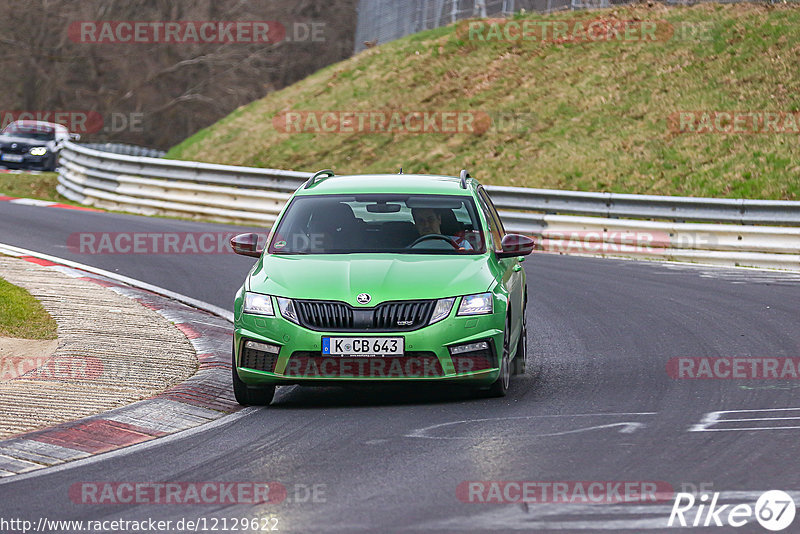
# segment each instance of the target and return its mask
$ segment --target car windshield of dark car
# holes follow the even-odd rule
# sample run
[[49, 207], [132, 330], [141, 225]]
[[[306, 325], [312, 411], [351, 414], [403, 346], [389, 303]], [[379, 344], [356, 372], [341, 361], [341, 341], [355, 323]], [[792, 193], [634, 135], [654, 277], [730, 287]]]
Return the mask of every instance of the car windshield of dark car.
[[3, 130], [1, 135], [30, 139], [38, 141], [50, 141], [55, 139], [55, 134], [53, 129], [33, 128], [26, 128], [10, 125]]
[[365, 194], [361, 195], [341, 195], [297, 196], [290, 204], [271, 238], [268, 250], [270, 254], [401, 253], [416, 254], [480, 254], [486, 251], [484, 237], [474, 203], [471, 196], [408, 194]]

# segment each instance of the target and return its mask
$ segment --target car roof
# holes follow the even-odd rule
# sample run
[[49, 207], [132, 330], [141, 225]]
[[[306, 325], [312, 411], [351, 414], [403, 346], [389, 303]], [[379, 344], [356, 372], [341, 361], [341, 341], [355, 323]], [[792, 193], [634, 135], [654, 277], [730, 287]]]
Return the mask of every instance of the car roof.
[[68, 131], [66, 127], [60, 124], [43, 121], [24, 119], [13, 122], [7, 125], [6, 128], [13, 126], [23, 127], [27, 129], [39, 129], [46, 130], [51, 129], [55, 131], [63, 132]]
[[405, 174], [369, 174], [365, 175], [349, 175], [335, 176], [319, 179], [307, 188], [304, 183], [297, 191], [296, 195], [392, 193], [405, 194], [416, 194], [471, 195], [478, 184], [474, 179], [470, 178], [466, 180], [467, 189], [462, 188], [460, 178], [451, 176], [437, 175]]

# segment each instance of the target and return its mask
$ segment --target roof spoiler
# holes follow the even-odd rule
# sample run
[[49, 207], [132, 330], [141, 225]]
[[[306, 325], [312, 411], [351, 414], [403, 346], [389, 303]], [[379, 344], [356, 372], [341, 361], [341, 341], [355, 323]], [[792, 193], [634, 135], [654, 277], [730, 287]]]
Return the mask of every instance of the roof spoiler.
[[460, 182], [461, 188], [466, 189], [467, 189], [466, 180], [471, 177], [467, 170], [466, 169], [462, 169], [460, 173]]
[[334, 172], [329, 169], [324, 169], [326, 170], [321, 170], [315, 173], [304, 185], [304, 189], [307, 189], [316, 183], [317, 183], [317, 178], [320, 178], [320, 182], [327, 178], [335, 176]]

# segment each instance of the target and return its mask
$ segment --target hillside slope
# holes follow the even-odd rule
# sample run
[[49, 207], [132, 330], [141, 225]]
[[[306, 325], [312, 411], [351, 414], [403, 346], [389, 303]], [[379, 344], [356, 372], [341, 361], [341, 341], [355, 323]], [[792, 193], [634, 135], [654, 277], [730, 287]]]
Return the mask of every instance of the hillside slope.
[[[800, 136], [792, 127], [800, 129], [800, 9], [749, 4], [666, 7], [658, 4], [597, 11], [518, 16], [514, 22], [553, 28], [553, 21], [566, 21], [575, 33], [592, 19], [651, 22], [658, 27], [655, 39], [615, 38], [578, 42], [542, 38], [541, 31], [521, 40], [507, 21], [493, 27], [501, 30], [500, 40], [488, 22], [472, 33], [464, 24], [427, 31], [375, 48], [324, 69], [287, 88], [241, 108], [173, 148], [168, 157], [214, 162], [310, 171], [330, 167], [338, 173], [395, 172], [402, 166], [405, 171], [456, 174], [464, 166], [485, 183], [566, 189], [676, 195], [800, 199]], [[476, 130], [463, 133], [369, 132], [320, 132], [313, 121], [327, 111], [340, 112], [381, 112], [456, 111], [475, 120]], [[284, 133], [287, 110], [304, 112], [299, 123], [304, 133]], [[755, 124], [739, 117], [733, 126], [724, 112], [771, 112], [774, 116], [755, 115]], [[723, 133], [734, 126], [747, 133]], [[767, 133], [761, 120], [773, 121]], [[509, 31], [510, 39], [502, 38], [502, 31]]]

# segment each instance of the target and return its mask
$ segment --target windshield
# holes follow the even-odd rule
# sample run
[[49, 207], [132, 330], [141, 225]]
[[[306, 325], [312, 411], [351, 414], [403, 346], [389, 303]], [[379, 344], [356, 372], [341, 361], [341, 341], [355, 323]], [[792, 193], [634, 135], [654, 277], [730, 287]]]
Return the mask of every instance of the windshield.
[[54, 140], [55, 136], [53, 127], [35, 126], [30, 126], [15, 124], [11, 124], [2, 130], [2, 135], [10, 136], [33, 139], [39, 141], [45, 141]]
[[372, 253], [476, 254], [485, 252], [484, 238], [472, 198], [468, 196], [375, 194], [354, 195], [299, 196], [291, 202], [273, 235], [268, 250], [269, 254], [334, 254], [363, 252]]

